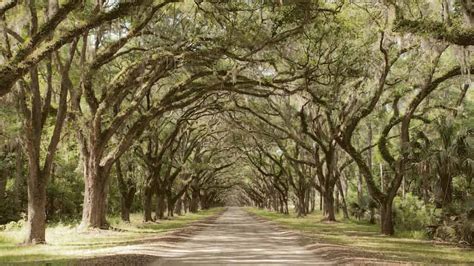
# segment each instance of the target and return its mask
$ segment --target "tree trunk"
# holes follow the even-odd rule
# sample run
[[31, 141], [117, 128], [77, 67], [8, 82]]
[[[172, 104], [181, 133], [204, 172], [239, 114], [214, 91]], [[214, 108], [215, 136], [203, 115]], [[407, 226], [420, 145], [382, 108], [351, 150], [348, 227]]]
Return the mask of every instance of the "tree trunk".
[[107, 229], [109, 225], [106, 219], [107, 205], [107, 178], [106, 171], [102, 170], [94, 161], [86, 164], [85, 186], [83, 208], [82, 221], [80, 227], [84, 229], [89, 228], [96, 228]]
[[[208, 208], [207, 203], [208, 198], [207, 195], [207, 191], [205, 190], [204, 189], [202, 195], [200, 195], [200, 204], [202, 209], [204, 210]], [[264, 204], [266, 209], [272, 210], [271, 209], [270, 199], [266, 199], [265, 203]]]
[[21, 145], [20, 140], [17, 140], [17, 142], [15, 150], [15, 178], [13, 187], [15, 194], [15, 204], [23, 209], [22, 199], [22, 195], [24, 195], [25, 181], [25, 179], [23, 171], [23, 164], [24, 166], [23, 157], [23, 151]]
[[336, 221], [335, 215], [334, 200], [333, 192], [332, 191], [328, 192], [330, 191], [324, 193], [324, 207], [326, 219], [328, 221]]
[[28, 177], [28, 210], [27, 231], [27, 235], [25, 243], [30, 244], [41, 244], [46, 242], [45, 238], [46, 220], [46, 183], [44, 178], [41, 174], [38, 165], [30, 162], [30, 169]]
[[[53, 216], [56, 210], [55, 209], [55, 195], [47, 195], [47, 202], [46, 204], [47, 208], [46, 215], [46, 219], [48, 220], [52, 219]], [[55, 180], [55, 169], [53, 166], [52, 170], [50, 183], [54, 186]]]
[[191, 197], [190, 208], [189, 207], [190, 212], [194, 213], [198, 212], [199, 207], [200, 193], [198, 189], [193, 188], [192, 191]]
[[387, 235], [393, 235], [394, 233], [393, 215], [392, 211], [393, 199], [391, 199], [387, 198], [386, 201], [381, 204], [380, 208], [381, 214], [380, 213], [381, 224], [381, 233]]
[[307, 189], [306, 192], [305, 209], [305, 214], [308, 214], [310, 211], [311, 193], [311, 189]]
[[[120, 159], [118, 159], [115, 164], [116, 166], [117, 179], [120, 193], [121, 195], [121, 216], [122, 220], [126, 222], [130, 222], [130, 210], [132, 205], [136, 190], [135, 184], [129, 179], [125, 180], [122, 170]], [[129, 167], [128, 172], [133, 171], [133, 169], [129, 163]]]
[[302, 217], [306, 215], [305, 210], [305, 196], [306, 196], [304, 192], [300, 192], [298, 195], [297, 201], [298, 201], [296, 206], [297, 208], [297, 217]]
[[189, 196], [187, 192], [186, 192], [184, 196], [183, 204], [183, 208], [185, 215], [189, 210]]
[[175, 202], [170, 198], [172, 198], [170, 194], [167, 198], [167, 211], [168, 217], [174, 217]]
[[338, 189], [341, 196], [342, 201], [342, 205], [343, 215], [345, 219], [349, 219], [349, 214], [347, 206], [346, 198], [342, 184], [341, 180], [338, 180], [336, 184]]
[[357, 194], [358, 204], [359, 206], [363, 206], [363, 177], [359, 169], [357, 172]]
[[152, 221], [152, 203], [153, 191], [152, 187], [148, 185], [148, 186], [145, 187], [144, 196], [144, 202], [143, 200], [144, 207], [143, 205], [144, 211], [144, 222], [147, 222]]
[[280, 199], [279, 202], [279, 211], [280, 213], [284, 213], [284, 204], [283, 199]]
[[439, 197], [440, 207], [443, 207], [450, 204], [452, 201], [452, 178], [447, 174], [442, 174], [444, 175], [440, 175], [440, 188], [441, 188]]
[[168, 205], [168, 217], [174, 217], [174, 212], [175, 206], [174, 204], [172, 205]]
[[370, 224], [374, 224], [376, 223], [375, 220], [375, 208], [373, 206], [369, 206], [369, 222]]
[[131, 203], [129, 206], [126, 202], [126, 198], [125, 200], [122, 196], [121, 203], [121, 217], [122, 221], [129, 223], [130, 221], [130, 207]]
[[272, 194], [272, 202], [273, 210], [276, 212], [280, 211], [279, 210], [279, 204], [278, 195], [276, 191], [273, 193]]
[[27, 179], [28, 201], [28, 206], [27, 235], [25, 241], [26, 244], [41, 244], [46, 242], [45, 238], [46, 222], [46, 186], [49, 172], [42, 173], [40, 163], [40, 152], [41, 134], [40, 130], [36, 131], [33, 127], [28, 126], [25, 131], [26, 138], [24, 139], [26, 148], [26, 153], [28, 160], [28, 168], [29, 170]]
[[183, 203], [182, 199], [180, 198], [179, 198], [176, 203], [175, 206], [175, 213], [180, 216], [182, 215]]
[[121, 200], [121, 216], [122, 220], [126, 222], [130, 222], [130, 213], [134, 198], [136, 190], [134, 187], [131, 187], [125, 195], [122, 195]]
[[156, 196], [157, 200], [157, 202], [155, 214], [155, 219], [164, 219], [165, 215], [166, 205], [166, 201], [164, 192], [160, 190], [157, 194]]
[[0, 200], [3, 200], [5, 196], [6, 187], [7, 181], [7, 171], [0, 169]]
[[319, 210], [322, 211], [323, 211], [323, 196], [322, 192], [319, 192]]

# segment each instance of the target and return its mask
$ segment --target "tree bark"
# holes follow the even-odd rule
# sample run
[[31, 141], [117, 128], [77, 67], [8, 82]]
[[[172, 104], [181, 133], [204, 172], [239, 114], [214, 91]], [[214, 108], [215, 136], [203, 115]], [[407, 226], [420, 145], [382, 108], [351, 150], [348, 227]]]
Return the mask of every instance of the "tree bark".
[[133, 202], [136, 190], [134, 187], [131, 187], [126, 195], [122, 195], [121, 200], [121, 216], [122, 220], [126, 222], [130, 222], [130, 215], [131, 209]]
[[[209, 208], [208, 203], [207, 191], [205, 190], [203, 190], [203, 194], [200, 197], [201, 208], [204, 210]], [[271, 209], [271, 206], [269, 198], [268, 200], [267, 198], [265, 206], [267, 209]]]
[[[131, 202], [133, 201], [126, 201], [128, 200], [122, 197], [121, 202], [121, 217], [122, 221], [129, 223], [130, 221], [130, 216]], [[130, 204], [127, 203], [130, 202]]]
[[[46, 215], [46, 219], [48, 220], [52, 219], [53, 216], [56, 211], [55, 208], [55, 195], [47, 195], [46, 210], [47, 208]], [[55, 180], [55, 169], [53, 166], [52, 170], [50, 183], [54, 186]]]
[[95, 228], [108, 229], [109, 225], [106, 219], [107, 207], [107, 172], [102, 169], [95, 160], [85, 160], [90, 162], [86, 163], [85, 176], [85, 185], [82, 220], [80, 227], [84, 229], [89, 228]]
[[38, 164], [30, 161], [30, 172], [28, 176], [28, 209], [27, 232], [27, 236], [25, 242], [28, 244], [42, 244], [46, 242], [45, 236], [46, 222], [46, 185], [44, 181], [44, 176], [41, 176], [41, 172]]
[[391, 199], [387, 198], [387, 200], [381, 204], [380, 208], [381, 214], [380, 213], [381, 225], [381, 233], [387, 235], [393, 235], [394, 233], [393, 215], [392, 211], [393, 203], [393, 199]]
[[307, 189], [306, 192], [305, 208], [305, 212], [307, 215], [310, 211], [311, 194], [311, 189]]
[[198, 212], [199, 207], [199, 203], [200, 193], [198, 189], [192, 188], [191, 200], [190, 205], [190, 212], [194, 213]]
[[161, 190], [156, 194], [157, 202], [155, 214], [155, 219], [163, 219], [165, 215], [166, 206], [166, 202], [165, 195]]
[[175, 204], [172, 201], [170, 205], [170, 203], [167, 204], [168, 209], [167, 207], [168, 212], [167, 213], [168, 217], [174, 217]]
[[298, 193], [297, 202], [297, 206], [296, 204], [297, 210], [297, 217], [304, 217], [306, 215], [305, 210], [305, 193], [300, 191], [300, 193]]
[[4, 169], [0, 169], [0, 198], [2, 201], [5, 196], [6, 187], [7, 179], [6, 171]]
[[186, 193], [184, 197], [183, 204], [183, 210], [185, 214], [189, 211], [189, 197], [187, 193]]
[[337, 185], [339, 192], [341, 196], [342, 201], [342, 205], [343, 215], [345, 219], [349, 219], [349, 214], [347, 206], [346, 198], [342, 184], [341, 180], [338, 180], [336, 185]]
[[334, 200], [333, 191], [328, 191], [324, 193], [324, 207], [326, 219], [328, 221], [336, 221], [335, 214]]
[[[120, 159], [118, 159], [115, 164], [116, 166], [117, 178], [118, 182], [119, 190], [121, 194], [121, 216], [122, 220], [126, 222], [130, 222], [130, 212], [136, 190], [135, 184], [129, 179], [125, 180], [123, 174]], [[133, 172], [133, 168], [128, 170]], [[130, 168], [130, 164], [129, 167]]]
[[144, 193], [144, 203], [143, 201], [144, 207], [143, 205], [144, 211], [144, 222], [147, 222], [152, 221], [152, 206], [153, 190], [151, 186], [149, 185], [148, 184], [145, 188]]
[[323, 193], [321, 192], [319, 192], [319, 210], [322, 211], [323, 211], [324, 206], [323, 205]]
[[22, 157], [23, 151], [21, 145], [20, 140], [17, 140], [17, 142], [15, 150], [16, 155], [15, 158], [15, 179], [14, 183], [15, 199], [16, 204], [20, 205], [22, 200], [21, 195], [23, 194], [24, 184], [25, 186], [23, 171], [23, 155]]
[[447, 205], [449, 205], [452, 201], [452, 195], [453, 191], [452, 186], [452, 179], [450, 175], [446, 174], [442, 174], [438, 177], [440, 177], [440, 188], [441, 188], [439, 193], [438, 200], [441, 208]]
[[179, 198], [176, 203], [175, 206], [175, 213], [180, 216], [182, 215], [183, 203], [182, 199], [180, 198]]

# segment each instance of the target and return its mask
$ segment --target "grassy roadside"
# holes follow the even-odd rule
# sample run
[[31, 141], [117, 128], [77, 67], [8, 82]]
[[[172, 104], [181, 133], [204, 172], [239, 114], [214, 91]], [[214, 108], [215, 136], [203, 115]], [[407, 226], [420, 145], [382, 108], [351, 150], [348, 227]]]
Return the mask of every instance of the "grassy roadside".
[[33, 262], [38, 261], [63, 261], [70, 260], [81, 257], [93, 250], [102, 248], [126, 245], [131, 242], [138, 241], [148, 238], [156, 237], [165, 233], [182, 228], [194, 222], [208, 218], [217, 214], [222, 211], [221, 207], [208, 210], [200, 211], [194, 214], [190, 213], [157, 223], [143, 223], [141, 214], [132, 214], [130, 224], [121, 222], [119, 218], [113, 217], [109, 218], [110, 225], [117, 230], [100, 230], [89, 232], [79, 232], [76, 228], [77, 225], [64, 225], [60, 224], [48, 227], [46, 233], [47, 245], [25, 246], [20, 245], [25, 234], [23, 229], [13, 229], [0, 231], [0, 264]]
[[405, 232], [400, 232], [398, 236], [392, 237], [387, 237], [379, 234], [379, 229], [377, 225], [372, 225], [350, 220], [343, 221], [341, 217], [338, 217], [340, 222], [333, 223], [321, 222], [323, 216], [319, 213], [311, 214], [303, 218], [297, 218], [294, 214], [286, 215], [254, 208], [246, 208], [247, 211], [256, 215], [273, 221], [289, 229], [299, 230], [316, 242], [320, 242], [348, 246], [358, 250], [370, 252], [379, 257], [389, 260], [403, 261], [419, 263], [429, 263], [470, 264], [474, 263], [474, 250], [439, 244], [429, 241], [402, 237], [408, 234]]

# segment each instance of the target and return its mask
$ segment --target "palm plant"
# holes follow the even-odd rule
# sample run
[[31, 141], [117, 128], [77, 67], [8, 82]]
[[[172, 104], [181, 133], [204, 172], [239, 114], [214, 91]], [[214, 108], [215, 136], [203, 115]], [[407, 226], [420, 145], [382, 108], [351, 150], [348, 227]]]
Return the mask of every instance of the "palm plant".
[[417, 163], [417, 172], [423, 178], [421, 183], [428, 184], [432, 184], [436, 187], [432, 190], [437, 191], [435, 201], [438, 207], [444, 207], [453, 202], [453, 178], [465, 178], [469, 188], [474, 170], [474, 152], [471, 144], [474, 130], [463, 130], [447, 119], [441, 119], [436, 122], [434, 127], [435, 139], [428, 139], [425, 134], [419, 132], [419, 138], [424, 140], [423, 143], [417, 143], [419, 151], [418, 155], [420, 159]]

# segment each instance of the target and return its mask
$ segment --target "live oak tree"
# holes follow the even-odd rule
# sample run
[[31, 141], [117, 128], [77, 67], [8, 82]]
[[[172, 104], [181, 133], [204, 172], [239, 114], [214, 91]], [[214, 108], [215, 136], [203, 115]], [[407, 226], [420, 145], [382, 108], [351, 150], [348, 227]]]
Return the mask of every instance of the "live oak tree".
[[[39, 21], [37, 15], [30, 16], [32, 20], [36, 21], [35, 32], [29, 32], [28, 38], [25, 38], [10, 28], [8, 18], [15, 18], [15, 12], [22, 8], [19, 1], [15, 0], [10, 0], [3, 3], [0, 7], [0, 16], [3, 21], [3, 36], [6, 50], [9, 56], [0, 69], [0, 97], [10, 92], [14, 84], [33, 67], [48, 56], [52, 52], [56, 51], [64, 45], [71, 42], [78, 37], [92, 29], [93, 29], [126, 15], [136, 7], [141, 5], [150, 6], [149, 1], [120, 1], [107, 10], [100, 6], [105, 5], [101, 0], [94, 3], [90, 1], [69, 0], [62, 5], [58, 5], [58, 1], [52, 0], [48, 2], [49, 15], [47, 20], [43, 20], [43, 24], [37, 24]], [[24, 8], [36, 12], [37, 6], [36, 1], [29, 1]], [[80, 19], [85, 17], [89, 19], [72, 27], [74, 14]], [[11, 42], [11, 37], [22, 45], [14, 46]], [[92, 9], [91, 14], [84, 12], [79, 12], [84, 9]], [[159, 5], [165, 5], [171, 1], [165, 1]], [[11, 51], [12, 47], [18, 48]]]
[[[28, 161], [29, 174], [28, 179], [28, 232], [25, 243], [45, 243], [46, 213], [46, 187], [51, 171], [54, 158], [60, 139], [63, 126], [67, 112], [67, 99], [71, 84], [69, 73], [74, 58], [77, 41], [73, 41], [69, 48], [69, 55], [65, 58], [58, 52], [48, 54], [46, 64], [39, 66], [32, 66], [29, 70], [29, 75], [17, 83], [18, 108], [22, 118], [24, 135], [22, 140], [24, 144]], [[42, 32], [38, 25], [38, 15], [34, 1], [26, 8], [31, 20], [25, 27], [30, 37]], [[53, 1], [48, 4], [44, 18], [45, 24], [55, 19], [55, 15], [58, 11], [57, 3]], [[5, 35], [7, 43], [3, 55], [7, 61], [14, 54], [9, 45], [9, 37]], [[57, 94], [57, 107], [52, 114], [53, 94]], [[24, 39], [13, 30], [7, 30], [16, 37], [16, 42], [20, 42]], [[43, 137], [48, 139], [47, 150], [43, 151], [41, 146]], [[44, 127], [49, 127], [48, 123], [52, 123], [52, 134], [48, 136]], [[43, 81], [46, 85], [46, 90], [41, 89]], [[6, 32], [8, 26], [4, 22], [4, 29]], [[44, 71], [44, 80], [39, 71]], [[53, 70], [53, 56], [56, 63]], [[51, 38], [48, 33], [44, 38]]]
[[[91, 20], [75, 28], [67, 28], [65, 21], [71, 12], [80, 7], [80, 1], [70, 1], [61, 6], [54, 0], [48, 2], [43, 14], [38, 12], [35, 1], [29, 1], [24, 5], [16, 1], [9, 1], [1, 8], [2, 28], [3, 35], [2, 50], [3, 61], [0, 77], [2, 81], [1, 95], [8, 93], [17, 81], [19, 108], [24, 120], [24, 141], [29, 163], [28, 193], [29, 197], [28, 233], [26, 243], [45, 243], [45, 222], [46, 187], [55, 154], [60, 138], [63, 125], [67, 115], [67, 98], [73, 86], [69, 73], [75, 56], [79, 36], [86, 31], [124, 15], [129, 11], [130, 3], [120, 3], [107, 12], [95, 12]], [[59, 96], [57, 108], [54, 113], [53, 132], [50, 138], [44, 162], [41, 162], [41, 144], [45, 123], [49, 122], [53, 97], [55, 89]], [[25, 25], [27, 36], [18, 33], [15, 24], [13, 12], [17, 14], [24, 12], [30, 18], [29, 23]], [[72, 43], [69, 48], [69, 55], [64, 59], [58, 49], [68, 43]], [[42, 89], [43, 82], [38, 74], [43, 67], [46, 74], [45, 82], [46, 90]], [[64, 27], [63, 34], [56, 36], [57, 29], [60, 25]], [[38, 64], [43, 60], [47, 61], [44, 66]], [[21, 78], [28, 73], [27, 79]], [[58, 76], [53, 75], [57, 70]], [[56, 84], [55, 79], [59, 80]]]

